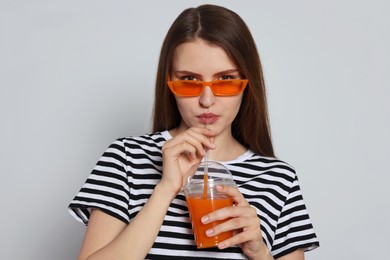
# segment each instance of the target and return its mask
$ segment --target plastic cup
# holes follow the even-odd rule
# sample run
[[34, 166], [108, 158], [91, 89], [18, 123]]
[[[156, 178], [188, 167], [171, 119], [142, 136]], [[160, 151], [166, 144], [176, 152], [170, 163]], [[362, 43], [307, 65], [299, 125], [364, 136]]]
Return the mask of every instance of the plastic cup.
[[[228, 220], [228, 219], [217, 221], [207, 224], [203, 224], [200, 219], [207, 214], [221, 208], [231, 206], [233, 205], [233, 199], [229, 196], [216, 190], [216, 186], [235, 186], [235, 183], [229, 170], [223, 165], [214, 161], [209, 161], [207, 164], [203, 163], [199, 166], [195, 174], [189, 178], [187, 183], [183, 188], [186, 198], [197, 248], [207, 248], [217, 246], [219, 242], [221, 242], [233, 236], [233, 231], [224, 232], [212, 237], [208, 237], [206, 234], [206, 230], [214, 227]], [[205, 178], [205, 170], [207, 174]]]

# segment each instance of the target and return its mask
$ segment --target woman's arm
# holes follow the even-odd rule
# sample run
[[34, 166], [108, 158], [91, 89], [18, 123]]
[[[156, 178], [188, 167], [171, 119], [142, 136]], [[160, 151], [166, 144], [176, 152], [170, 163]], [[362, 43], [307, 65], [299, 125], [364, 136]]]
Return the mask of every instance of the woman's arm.
[[294, 251], [277, 259], [278, 260], [304, 260], [304, 249], [298, 249]]
[[101, 211], [97, 210], [93, 210], [89, 220], [88, 227], [80, 253], [79, 260], [83, 259], [144, 259], [152, 246], [158, 234], [170, 204], [182, 187], [183, 181], [187, 176], [195, 171], [197, 166], [205, 154], [205, 149], [214, 149], [215, 145], [208, 139], [215, 135], [214, 131], [204, 128], [190, 128], [165, 143], [162, 149], [163, 163], [163, 172], [161, 181], [157, 184], [151, 196], [133, 220], [128, 225]]
[[157, 185], [154, 191], [149, 199], [141, 210], [129, 225], [127, 225], [121, 221], [99, 210], [93, 210], [90, 217], [88, 227], [80, 253], [79, 260], [84, 259], [144, 259], [154, 242], [160, 229], [168, 208], [175, 195], [168, 192], [161, 185]]

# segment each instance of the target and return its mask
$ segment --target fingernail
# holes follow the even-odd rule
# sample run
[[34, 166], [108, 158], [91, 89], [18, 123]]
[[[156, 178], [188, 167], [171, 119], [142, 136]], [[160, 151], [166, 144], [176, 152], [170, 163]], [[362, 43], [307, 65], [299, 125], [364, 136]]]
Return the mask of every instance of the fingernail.
[[217, 185], [216, 188], [218, 191], [222, 191], [223, 190], [223, 186], [219, 185]]
[[206, 231], [206, 235], [209, 236], [211, 236], [214, 232], [214, 230], [212, 229], [210, 229]]
[[208, 216], [204, 216], [201, 218], [201, 222], [204, 224], [205, 224], [209, 221], [209, 217]]
[[227, 246], [222, 242], [221, 243], [217, 243], [219, 244], [217, 245], [219, 249], [223, 249]]

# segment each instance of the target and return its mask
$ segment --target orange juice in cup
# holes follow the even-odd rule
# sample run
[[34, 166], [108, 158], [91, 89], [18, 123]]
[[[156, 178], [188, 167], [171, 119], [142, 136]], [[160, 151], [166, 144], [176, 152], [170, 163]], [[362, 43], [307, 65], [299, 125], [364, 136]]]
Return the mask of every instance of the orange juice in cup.
[[207, 170], [205, 177], [204, 164], [200, 165], [197, 171], [188, 181], [183, 190], [185, 194], [188, 207], [197, 248], [202, 248], [215, 247], [219, 243], [233, 236], [233, 231], [224, 232], [212, 237], [208, 237], [206, 234], [206, 230], [216, 226], [228, 220], [228, 219], [213, 222], [206, 224], [201, 223], [201, 218], [205, 215], [223, 207], [228, 207], [233, 205], [233, 199], [227, 195], [216, 190], [216, 186], [220, 185], [225, 186], [236, 186], [230, 172], [225, 166], [217, 162], [209, 161], [206, 168]]

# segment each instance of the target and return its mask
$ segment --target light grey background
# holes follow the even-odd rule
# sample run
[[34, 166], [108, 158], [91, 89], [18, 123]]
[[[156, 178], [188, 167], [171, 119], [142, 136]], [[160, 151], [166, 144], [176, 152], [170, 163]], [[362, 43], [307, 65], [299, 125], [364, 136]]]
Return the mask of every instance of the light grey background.
[[[68, 214], [67, 205], [79, 189], [104, 150], [117, 137], [142, 134], [149, 131], [156, 66], [161, 43], [170, 24], [184, 8], [201, 4], [206, 1], [137, 1], [70, 0], [44, 1], [0, 0], [0, 167], [1, 181], [0, 196], [1, 204], [0, 259], [76, 259], [85, 228]], [[390, 62], [390, 4], [387, 0], [359, 1], [210, 1], [233, 9], [244, 18], [256, 39], [263, 63], [267, 84], [274, 143], [278, 156], [297, 168], [307, 206], [321, 243], [321, 248], [307, 254], [307, 259], [388, 259], [390, 207], [389, 174], [388, 164], [390, 152], [390, 80], [389, 76]]]

